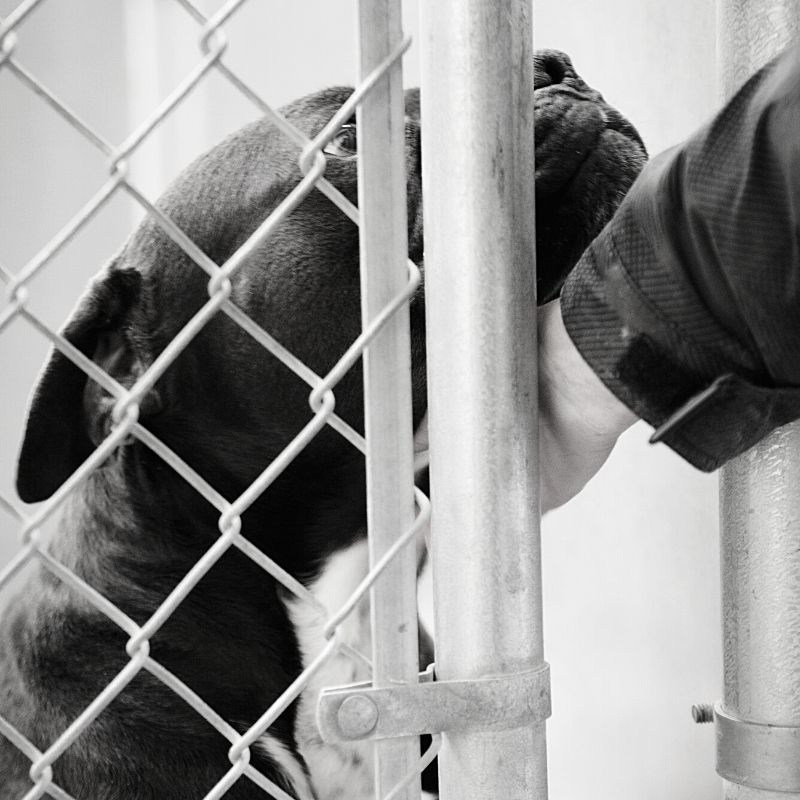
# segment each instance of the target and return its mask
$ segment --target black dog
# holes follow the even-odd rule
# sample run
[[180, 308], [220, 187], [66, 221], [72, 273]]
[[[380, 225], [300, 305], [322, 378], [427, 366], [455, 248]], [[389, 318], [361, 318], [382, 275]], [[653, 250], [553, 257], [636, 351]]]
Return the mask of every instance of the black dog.
[[[214, 316], [141, 403], [140, 421], [227, 498], [236, 498], [308, 421], [307, 386], [223, 313]], [[133, 440], [119, 449], [74, 492], [50, 552], [141, 625], [218, 537], [218, 513], [149, 448]], [[213, 567], [151, 640], [151, 655], [188, 685], [232, 726], [242, 732], [258, 718], [322, 648], [321, 623], [235, 548]], [[611, 214], [646, 159], [635, 129], [578, 78], [565, 55], [549, 51], [536, 55], [537, 216], [540, 301], [554, 296], [577, 257]], [[128, 662], [125, 633], [45, 569], [38, 567], [21, 596], [6, 610], [0, 629], [0, 712], [39, 748], [47, 749]], [[360, 332], [358, 229], [320, 193], [314, 191], [234, 277], [232, 300], [319, 375], [325, 374]], [[55, 782], [80, 800], [185, 800], [203, 797], [227, 771], [229, 743], [179, 697], [142, 671], [52, 767]], [[364, 459], [338, 433], [325, 428], [243, 517], [242, 533], [335, 611], [366, 572]], [[131, 385], [206, 300], [208, 276], [151, 220], [146, 221], [93, 285], [65, 329], [65, 337], [126, 387]], [[259, 121], [236, 133], [188, 168], [160, 201], [160, 208], [215, 262], [223, 263], [300, 180], [296, 148], [267, 121]], [[59, 352], [53, 353], [35, 392], [19, 463], [18, 488], [22, 499], [31, 503], [51, 496], [110, 430], [113, 400]], [[319, 687], [362, 679], [353, 660], [336, 658], [252, 749], [252, 764], [298, 800], [365, 800], [373, 795], [368, 746], [330, 747], [321, 743], [312, 718]], [[409, 256], [423, 264], [418, 95], [410, 92], [406, 130]], [[317, 134], [352, 91], [341, 88], [315, 93], [284, 108], [286, 118], [310, 136]], [[424, 300], [420, 291], [411, 304], [414, 425], [419, 425], [426, 410]], [[356, 201], [355, 130], [348, 125], [329, 149], [326, 177], [350, 199]], [[0, 798], [21, 798], [30, 787], [28, 759], [0, 736]], [[357, 429], [363, 426], [362, 374], [356, 366], [336, 388], [336, 412]], [[253, 783], [241, 778], [225, 796], [236, 800], [265, 797]], [[346, 625], [346, 634], [364, 646], [365, 617], [361, 608]]]

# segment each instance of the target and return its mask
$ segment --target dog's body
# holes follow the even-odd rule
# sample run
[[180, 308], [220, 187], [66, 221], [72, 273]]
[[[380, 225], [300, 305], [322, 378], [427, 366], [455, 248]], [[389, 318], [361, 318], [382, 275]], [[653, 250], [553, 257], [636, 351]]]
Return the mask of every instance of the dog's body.
[[[182, 353], [141, 404], [140, 421], [228, 499], [237, 498], [308, 420], [307, 386], [224, 314], [217, 314]], [[49, 551], [138, 624], [143, 624], [219, 535], [217, 511], [145, 445], [134, 441], [119, 448], [73, 494]], [[240, 732], [252, 725], [325, 645], [321, 620], [233, 547], [210, 570], [151, 640], [151, 654]], [[613, 211], [643, 163], [644, 151], [636, 132], [576, 76], [564, 56], [546, 52], [537, 59], [537, 212], [540, 299], [553, 297], [570, 266]], [[0, 629], [0, 713], [43, 751], [51, 745], [130, 660], [124, 649], [129, 635], [38, 564], [22, 595], [6, 610]], [[318, 374], [325, 374], [360, 332], [358, 229], [321, 194], [313, 192], [236, 275], [231, 300]], [[55, 763], [53, 780], [80, 800], [184, 800], [203, 797], [229, 769], [228, 742], [171, 690], [143, 670]], [[313, 591], [330, 612], [336, 611], [366, 573], [364, 458], [336, 432], [326, 428], [242, 517], [242, 534]], [[64, 331], [66, 337], [123, 385], [130, 386], [206, 300], [208, 277], [151, 221], [146, 221], [95, 284]], [[273, 126], [262, 120], [235, 134], [190, 167], [164, 196], [159, 207], [212, 259], [222, 264], [299, 180], [295, 149]], [[251, 764], [298, 800], [365, 800], [374, 796], [368, 745], [334, 747], [322, 744], [312, 718], [319, 688], [364, 679], [356, 661], [342, 655], [333, 660], [252, 748]], [[24, 501], [49, 497], [109, 432], [112, 400], [60, 353], [54, 352], [35, 393], [19, 465], [18, 488]], [[407, 133], [409, 256], [423, 263], [418, 97], [409, 93]], [[307, 135], [315, 135], [347, 98], [350, 89], [330, 89], [302, 99], [283, 111]], [[421, 291], [411, 304], [413, 423], [418, 426], [426, 410], [424, 305]], [[20, 798], [30, 789], [29, 760], [0, 735], [0, 800]], [[336, 412], [357, 429], [362, 427], [361, 373], [356, 367], [336, 387]], [[326, 177], [355, 202], [357, 178], [354, 154], [341, 146], [328, 159]], [[360, 607], [344, 625], [345, 640], [369, 653], [368, 612]], [[227, 792], [232, 800], [264, 797], [262, 790], [243, 778]]]

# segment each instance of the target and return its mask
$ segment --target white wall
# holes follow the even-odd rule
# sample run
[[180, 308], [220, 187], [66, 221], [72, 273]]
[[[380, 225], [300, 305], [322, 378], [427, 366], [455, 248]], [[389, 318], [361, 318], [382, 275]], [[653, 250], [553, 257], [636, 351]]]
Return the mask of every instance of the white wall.
[[[556, 800], [642, 800], [709, 800], [720, 795], [713, 769], [713, 729], [692, 726], [688, 706], [720, 695], [716, 479], [698, 474], [663, 448], [646, 446], [647, 429], [640, 425], [627, 434], [609, 463], [580, 498], [544, 520], [546, 651], [553, 668], [554, 715], [549, 725], [551, 796]], [[535, 45], [566, 49], [580, 72], [636, 123], [653, 153], [681, 139], [709, 114], [715, 103], [713, 2], [692, 0], [541, 0], [535, 7]], [[197, 59], [194, 24], [172, 0], [63, 0], [42, 5], [20, 31], [20, 59], [61, 93], [115, 143], [169, 92]], [[103, 160], [48, 109], [0, 69], [0, 261], [15, 271], [79, 208], [105, 177]], [[229, 24], [229, 64], [271, 103], [280, 104], [323, 85], [354, 82], [356, 69], [354, 5], [330, 0], [252, 0]], [[134, 179], [153, 195], [191, 158], [257, 113], [251, 105], [213, 75], [132, 159]], [[31, 288], [36, 306], [53, 325], [64, 318], [84, 282], [118, 246], [139, 210], [121, 197], [103, 213], [102, 222], [82, 234]], [[18, 321], [0, 337], [0, 373], [4, 382], [0, 420], [0, 492], [9, 493], [27, 393], [47, 344]], [[0, 511], [0, 563], [15, 550], [15, 525]], [[406, 62], [407, 83], [416, 84], [419, 73], [413, 50]], [[409, 1], [406, 14], [409, 31], [417, 31], [415, 8]], [[16, 3], [0, 0], [0, 15], [8, 12]]]
[[[0, 263], [16, 274], [86, 204], [109, 176], [103, 155], [7, 70], [0, 67]], [[91, 2], [45, 4], [33, 12], [19, 30], [15, 58], [103, 136], [113, 142], [122, 141], [128, 129], [125, 52], [121, 45], [122, 5], [95, 0]], [[131, 211], [127, 199], [119, 195], [100, 212], [95, 223], [82, 231], [30, 285], [30, 308], [52, 326], [59, 326], [90, 276], [114, 253], [129, 229]], [[0, 334], [0, 380], [2, 385], [0, 423], [0, 494], [12, 496], [16, 455], [28, 393], [49, 346], [46, 339], [18, 318]], [[4, 563], [16, 547], [16, 524], [0, 509], [0, 564]], [[0, 16], [6, 16], [17, 4], [11, 0], [0, 0]]]
[[[664, 447], [647, 445], [649, 429], [643, 422], [625, 435], [610, 461], [579, 498], [543, 520], [546, 656], [552, 665], [554, 714], [548, 728], [552, 797], [556, 800], [591, 797], [660, 800], [709, 800], [722, 794], [714, 770], [714, 727], [693, 725], [690, 704], [719, 698], [721, 676], [716, 477], [699, 474]], [[535, 43], [565, 49], [582, 75], [636, 123], [652, 155], [683, 138], [712, 113], [717, 97], [715, 70], [715, 10], [713, 2], [640, 0], [566, 0], [536, 3]]]

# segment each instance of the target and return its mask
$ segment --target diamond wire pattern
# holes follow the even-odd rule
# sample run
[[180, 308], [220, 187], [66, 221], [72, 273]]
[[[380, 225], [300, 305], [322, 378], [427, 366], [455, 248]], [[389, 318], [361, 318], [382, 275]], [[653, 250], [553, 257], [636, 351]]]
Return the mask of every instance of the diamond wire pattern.
[[[209, 17], [189, 0], [175, 0], [200, 26], [199, 46], [201, 58], [168, 97], [118, 147], [106, 141], [16, 59], [17, 32], [28, 15], [47, 0], [25, 0], [0, 23], [0, 65], [57, 112], [107, 159], [110, 177], [76, 215], [16, 273], [0, 264], [0, 278], [6, 285], [6, 304], [0, 311], [0, 333], [16, 317], [24, 318], [92, 379], [116, 397], [112, 431], [61, 488], [31, 516], [13, 499], [0, 497], [0, 507], [20, 522], [22, 549], [0, 573], [0, 589], [33, 558], [76, 591], [130, 636], [125, 649], [131, 660], [43, 753], [0, 715], [0, 732], [31, 761], [31, 786], [23, 800], [49, 796], [58, 800], [75, 800], [53, 782], [52, 765], [140, 671], [144, 669], [170, 688], [230, 742], [230, 769], [206, 795], [206, 800], [218, 799], [243, 776], [276, 800], [293, 799], [249, 764], [251, 746], [289, 706], [329, 660], [341, 652], [367, 665], [369, 661], [340, 637], [340, 626], [399, 551], [411, 543], [430, 518], [430, 505], [425, 495], [416, 489], [417, 514], [414, 523], [374, 567], [342, 607], [325, 621], [327, 612], [310, 591], [240, 534], [241, 516], [326, 424], [332, 427], [363, 453], [364, 438], [334, 413], [336, 384], [361, 356], [370, 341], [392, 315], [410, 299], [420, 282], [419, 269], [410, 260], [407, 286], [358, 337], [326, 376], [318, 376], [229, 300], [232, 277], [249, 256], [312, 190], [319, 190], [358, 225], [359, 211], [325, 179], [325, 147], [367, 94], [403, 56], [411, 41], [407, 38], [355, 90], [352, 96], [313, 140], [309, 140], [231, 71], [223, 59], [228, 43], [222, 26], [247, 0], [229, 0]], [[208, 300], [130, 389], [126, 389], [27, 309], [28, 285], [119, 190], [127, 192], [209, 277]], [[305, 177], [224, 264], [216, 264], [128, 179], [127, 159], [213, 69], [247, 98], [300, 148], [299, 163]], [[220, 536], [175, 588], [142, 627], [53, 557], [40, 540], [39, 528], [77, 487], [130, 435], [157, 454], [219, 512]], [[221, 310], [310, 386], [311, 420], [240, 496], [230, 503], [162, 442], [138, 423], [139, 401], [205, 324]], [[149, 641], [209, 569], [231, 547], [236, 547], [299, 599], [310, 605], [325, 623], [326, 647], [246, 732], [239, 734], [194, 692], [149, 655]], [[440, 742], [437, 736], [418, 764], [383, 800], [392, 800], [434, 758]]]

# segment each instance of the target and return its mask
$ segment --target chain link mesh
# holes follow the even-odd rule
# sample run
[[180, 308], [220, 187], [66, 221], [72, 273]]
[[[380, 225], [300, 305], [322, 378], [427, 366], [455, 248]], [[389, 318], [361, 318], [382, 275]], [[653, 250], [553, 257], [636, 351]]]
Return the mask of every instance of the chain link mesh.
[[[67, 481], [31, 514], [13, 498], [0, 496], [0, 507], [19, 523], [22, 548], [0, 573], [0, 590], [34, 559], [84, 598], [129, 636], [126, 648], [129, 661], [71, 724], [42, 752], [0, 714], [0, 731], [30, 762], [31, 787], [23, 800], [49, 796], [58, 800], [72, 800], [53, 780], [53, 764], [143, 669], [172, 690], [230, 742], [230, 769], [206, 795], [207, 800], [219, 799], [239, 780], [250, 781], [276, 800], [294, 799], [250, 764], [250, 748], [303, 691], [315, 675], [333, 658], [341, 653], [369, 666], [367, 655], [355, 651], [341, 636], [341, 626], [395, 556], [412, 543], [430, 518], [430, 505], [423, 492], [416, 490], [417, 513], [414, 524], [377, 563], [342, 607], [330, 616], [311, 591], [241, 535], [241, 516], [325, 426], [330, 426], [363, 453], [365, 439], [334, 412], [334, 391], [338, 382], [361, 357], [372, 338], [415, 291], [421, 279], [417, 266], [409, 260], [407, 286], [362, 332], [327, 375], [319, 376], [230, 301], [231, 280], [239, 268], [311, 191], [320, 191], [357, 225], [359, 210], [325, 178], [325, 147], [366, 96], [408, 50], [408, 37], [358, 87], [316, 138], [309, 140], [230, 69], [224, 59], [228, 44], [223, 25], [249, 0], [230, 0], [209, 16], [189, 0], [169, 0], [183, 8], [199, 26], [199, 60], [170, 95], [117, 146], [106, 140], [18, 60], [16, 50], [28, 15], [48, 0], [26, 0], [0, 22], [0, 67], [47, 104], [100, 153], [110, 174], [86, 205], [32, 258], [16, 272], [0, 264], [0, 279], [5, 285], [5, 304], [0, 313], [0, 335], [13, 320], [24, 319], [115, 399], [112, 431]], [[208, 276], [208, 300], [130, 388], [123, 387], [28, 308], [30, 283], [101, 210], [118, 193], [127, 193]], [[303, 179], [223, 265], [214, 262], [136, 186], [129, 173], [128, 159], [212, 71], [223, 77], [298, 147]], [[142, 626], [51, 555], [39, 531], [74, 491], [127, 438], [133, 437], [155, 453], [219, 512], [219, 537]], [[241, 495], [230, 502], [138, 421], [140, 401], [210, 319], [222, 311], [308, 385], [312, 415], [307, 424]], [[238, 549], [323, 620], [327, 645], [247, 731], [239, 733], [199, 696], [150, 655], [150, 640], [206, 573], [231, 548]], [[435, 739], [414, 770], [383, 799], [392, 800], [435, 757], [439, 737]]]

